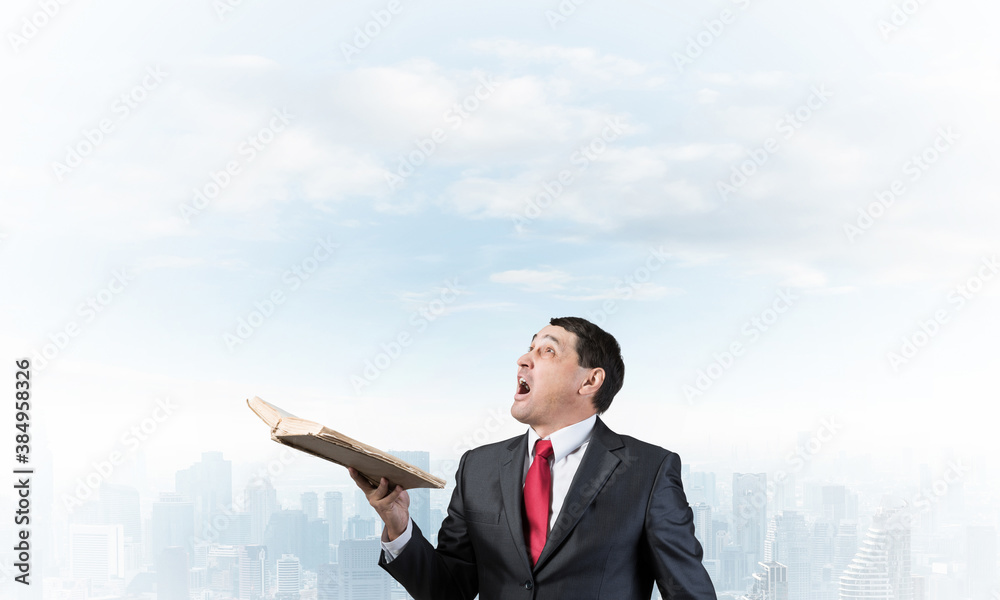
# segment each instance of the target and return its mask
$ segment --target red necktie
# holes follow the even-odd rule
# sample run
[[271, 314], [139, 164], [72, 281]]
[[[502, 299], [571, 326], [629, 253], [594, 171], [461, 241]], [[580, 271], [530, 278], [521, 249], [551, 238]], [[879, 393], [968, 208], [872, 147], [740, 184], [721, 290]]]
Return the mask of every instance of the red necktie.
[[526, 541], [533, 565], [537, 562], [546, 541], [550, 515], [551, 503], [551, 472], [548, 460], [553, 454], [551, 440], [537, 440], [535, 446], [535, 457], [528, 471], [524, 486], [524, 503], [527, 522]]

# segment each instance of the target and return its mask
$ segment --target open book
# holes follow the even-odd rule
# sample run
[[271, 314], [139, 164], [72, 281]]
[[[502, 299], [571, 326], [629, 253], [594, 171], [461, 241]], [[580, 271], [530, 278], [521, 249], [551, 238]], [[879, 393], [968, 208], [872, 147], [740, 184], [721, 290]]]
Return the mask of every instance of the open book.
[[364, 444], [315, 422], [299, 418], [255, 396], [252, 400], [246, 400], [249, 406], [271, 429], [271, 439], [277, 442], [318, 457], [348, 467], [353, 467], [368, 479], [373, 485], [378, 486], [381, 477], [386, 477], [390, 483], [390, 489], [397, 484], [405, 489], [418, 488], [445, 488], [445, 481], [378, 449]]

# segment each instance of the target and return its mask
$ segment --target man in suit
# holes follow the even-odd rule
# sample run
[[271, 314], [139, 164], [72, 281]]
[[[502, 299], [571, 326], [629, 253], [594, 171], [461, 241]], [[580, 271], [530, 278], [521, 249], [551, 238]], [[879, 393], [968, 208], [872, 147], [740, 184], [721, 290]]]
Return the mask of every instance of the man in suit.
[[619, 345], [611, 335], [581, 317], [555, 318], [535, 335], [527, 352], [518, 359], [518, 382], [510, 414], [530, 427], [525, 435], [470, 450], [462, 456], [456, 475], [456, 486], [434, 549], [408, 516], [408, 493], [382, 478], [376, 488], [352, 468], [351, 475], [385, 523], [379, 564], [417, 600], [499, 600], [650, 600], [654, 580], [663, 599], [716, 600], [711, 580], [701, 563], [702, 549], [694, 534], [693, 515], [682, 488], [678, 454], [612, 431], [599, 419], [621, 387], [625, 371]]

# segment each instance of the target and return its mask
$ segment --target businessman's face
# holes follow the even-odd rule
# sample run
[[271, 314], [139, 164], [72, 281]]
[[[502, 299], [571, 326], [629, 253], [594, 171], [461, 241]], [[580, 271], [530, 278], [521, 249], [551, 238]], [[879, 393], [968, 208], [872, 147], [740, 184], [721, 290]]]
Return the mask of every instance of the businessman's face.
[[580, 366], [576, 350], [577, 336], [561, 327], [548, 325], [533, 336], [529, 350], [518, 359], [517, 384], [511, 414], [520, 422], [531, 425], [541, 434], [541, 429], [552, 431], [589, 415], [577, 418], [583, 409], [585, 413], [592, 405], [590, 400], [580, 395], [579, 391], [591, 371]]

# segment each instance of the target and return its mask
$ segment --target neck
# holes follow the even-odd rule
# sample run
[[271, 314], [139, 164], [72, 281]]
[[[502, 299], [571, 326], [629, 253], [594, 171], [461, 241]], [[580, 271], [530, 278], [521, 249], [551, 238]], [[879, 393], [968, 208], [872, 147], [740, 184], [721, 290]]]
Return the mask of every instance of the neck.
[[531, 425], [532, 428], [539, 437], [543, 439], [555, 432], [566, 427], [573, 425], [585, 420], [594, 415], [597, 411], [592, 411], [581, 416], [567, 418], [551, 424], [545, 424]]

